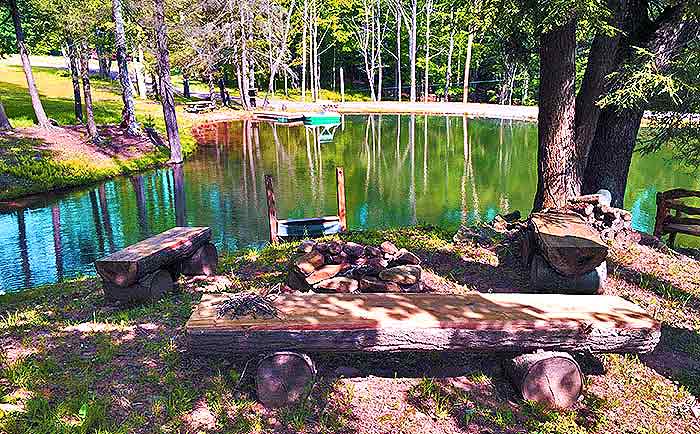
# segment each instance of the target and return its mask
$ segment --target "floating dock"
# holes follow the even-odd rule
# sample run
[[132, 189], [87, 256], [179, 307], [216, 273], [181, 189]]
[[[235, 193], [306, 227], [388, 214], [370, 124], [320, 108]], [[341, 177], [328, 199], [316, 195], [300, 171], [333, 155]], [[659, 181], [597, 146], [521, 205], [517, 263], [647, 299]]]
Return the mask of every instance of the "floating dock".
[[254, 113], [255, 119], [259, 121], [267, 121], [279, 124], [294, 124], [302, 122], [306, 125], [318, 125], [339, 124], [341, 121], [341, 115], [336, 112], [308, 112], [304, 113], [290, 112], [258, 111]]

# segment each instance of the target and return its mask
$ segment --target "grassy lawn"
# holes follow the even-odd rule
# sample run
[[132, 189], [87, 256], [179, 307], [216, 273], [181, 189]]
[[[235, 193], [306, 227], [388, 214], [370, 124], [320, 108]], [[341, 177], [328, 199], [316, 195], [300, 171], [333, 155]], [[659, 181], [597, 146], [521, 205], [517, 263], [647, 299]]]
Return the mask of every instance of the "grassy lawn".
[[[131, 155], [120, 153], [112, 154], [109, 161], [95, 160], [92, 155], [79, 148], [68, 149], [61, 146], [60, 138], [54, 143], [38, 140], [25, 133], [27, 128], [31, 129], [35, 122], [30, 98], [27, 92], [25, 77], [20, 66], [2, 62], [0, 66], [0, 97], [12, 124], [16, 129], [14, 133], [0, 135], [0, 187], [0, 200], [13, 198], [26, 194], [74, 186], [96, 181], [164, 163], [168, 158], [167, 152], [157, 150]], [[71, 81], [66, 71], [49, 67], [34, 67], [34, 73], [43, 104], [48, 116], [62, 125], [75, 125]], [[118, 82], [105, 81], [92, 77], [95, 119], [98, 124], [119, 124], [121, 117], [122, 104]], [[157, 102], [137, 100], [136, 105], [137, 118], [143, 124], [153, 126], [163, 134], [164, 128], [161, 105]], [[190, 154], [195, 148], [195, 142], [189, 131], [194, 119], [178, 107], [178, 118], [184, 154]]]
[[[697, 433], [699, 425], [691, 410], [700, 391], [700, 271], [699, 261], [664, 250], [638, 245], [612, 248], [608, 292], [629, 298], [653, 313], [663, 324], [661, 344], [649, 355], [575, 355], [587, 375], [584, 399], [572, 409], [555, 411], [522, 401], [505, 378], [498, 355], [483, 354], [432, 354], [314, 355], [320, 374], [308, 400], [288, 409], [268, 410], [255, 401], [253, 375], [256, 357], [196, 357], [188, 355], [183, 326], [203, 292], [270, 288], [284, 280], [287, 262], [297, 245], [284, 244], [223, 256], [217, 278], [181, 280], [178, 291], [153, 304], [121, 307], [104, 302], [98, 279], [86, 278], [0, 297], [0, 413], [0, 433], [247, 433], [251, 432], [282, 433], [486, 433], [574, 434], [597, 433]], [[514, 246], [505, 239], [484, 244], [452, 242], [451, 234], [431, 227], [346, 234], [342, 238], [372, 245], [387, 239], [420, 255], [426, 270], [452, 283], [455, 291], [493, 291], [526, 286]], [[337, 375], [339, 365], [358, 372], [348, 378]]]

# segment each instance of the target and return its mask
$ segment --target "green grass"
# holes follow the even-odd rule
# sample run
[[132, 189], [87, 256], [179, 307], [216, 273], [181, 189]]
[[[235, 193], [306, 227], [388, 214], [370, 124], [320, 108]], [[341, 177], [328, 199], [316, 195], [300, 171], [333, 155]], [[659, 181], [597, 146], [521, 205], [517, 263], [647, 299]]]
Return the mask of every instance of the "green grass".
[[[14, 128], [20, 128], [19, 135], [0, 135], [0, 200], [7, 200], [29, 194], [84, 185], [120, 175], [143, 170], [165, 163], [169, 157], [167, 151], [159, 150], [135, 158], [112, 157], [108, 163], [92, 161], [89, 156], [79, 154], [59, 155], [46, 144], [38, 140], [21, 137], [21, 128], [35, 125], [35, 119], [23, 72], [19, 66], [3, 62], [0, 66], [0, 93], [4, 107]], [[54, 68], [36, 67], [33, 70], [44, 108], [48, 116], [62, 125], [72, 125], [76, 123], [74, 115], [71, 80], [66, 71]], [[118, 83], [92, 77], [95, 119], [98, 124], [119, 124], [121, 117], [122, 104]], [[137, 119], [144, 124], [150, 124], [163, 133], [165, 129], [161, 107], [157, 102], [136, 100]], [[191, 154], [196, 146], [190, 131], [192, 119], [178, 108], [181, 139], [185, 156]]]

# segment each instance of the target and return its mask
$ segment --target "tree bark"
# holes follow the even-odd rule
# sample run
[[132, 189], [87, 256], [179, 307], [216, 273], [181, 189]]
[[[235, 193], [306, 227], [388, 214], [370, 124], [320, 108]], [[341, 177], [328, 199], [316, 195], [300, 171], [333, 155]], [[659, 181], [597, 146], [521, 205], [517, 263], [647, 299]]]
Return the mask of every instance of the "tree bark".
[[467, 49], [465, 63], [464, 72], [463, 95], [463, 102], [466, 103], [468, 102], [469, 85], [470, 75], [470, 68], [474, 35], [471, 31], [468, 36]]
[[20, 12], [16, 0], [7, 0], [9, 7], [13, 22], [15, 32], [17, 48], [20, 56], [28, 87], [33, 109], [36, 117], [38, 125], [44, 128], [50, 128], [51, 124], [44, 110], [34, 78], [31, 65], [28, 51], [26, 46], [24, 33], [22, 28]]
[[158, 70], [161, 86], [160, 92], [165, 124], [171, 153], [170, 161], [176, 164], [181, 163], [183, 160], [175, 107], [172, 84], [170, 74], [170, 62], [167, 41], [167, 27], [165, 21], [164, 0], [154, 0], [155, 10], [154, 17], [154, 21], [157, 49]]
[[80, 85], [80, 74], [79, 61], [75, 43], [72, 39], [67, 42], [68, 48], [68, 53], [70, 70], [73, 90], [74, 102], [74, 111], [76, 120], [82, 123], [83, 121], [83, 116]]
[[101, 141], [96, 125], [94, 117], [89, 70], [89, 47], [84, 44], [80, 48], [80, 67], [83, 90], [83, 95], [85, 104], [86, 124], [88, 135], [90, 139], [93, 143], [99, 144]]
[[433, 0], [428, 0], [426, 3], [426, 23], [425, 42], [426, 46], [425, 51], [425, 60], [424, 83], [424, 94], [423, 96], [424, 102], [428, 102], [429, 86], [430, 45], [430, 26], [433, 4]]
[[122, 89], [123, 108], [121, 125], [126, 128], [128, 134], [133, 135], [140, 135], [140, 129], [136, 119], [135, 110], [135, 105], [131, 80], [128, 69], [126, 43], [126, 37], [122, 7], [122, 0], [112, 0], [112, 11], [115, 24], [115, 37], [116, 55], [119, 73], [119, 79]]
[[189, 82], [189, 78], [187, 75], [183, 74], [183, 94], [184, 98], [191, 98], [190, 87]]
[[567, 197], [580, 195], [582, 175], [578, 169], [580, 154], [577, 149], [574, 135], [575, 103], [575, 70], [576, 20], [572, 19], [565, 24], [541, 35], [540, 40], [540, 82], [548, 84], [540, 88], [538, 134], [539, 138], [538, 153], [538, 186], [534, 204], [535, 211], [545, 208], [564, 208]]
[[396, 75], [397, 97], [397, 101], [401, 102], [402, 98], [402, 91], [401, 68], [401, 13], [397, 5], [396, 20], [396, 25], [397, 23], [396, 32], [397, 49], [396, 54]]
[[410, 65], [410, 98], [411, 102], [416, 102], [416, 66], [417, 44], [417, 0], [412, 0], [411, 3], [412, 8], [411, 13], [411, 22], [409, 39]]
[[454, 40], [455, 30], [453, 21], [454, 15], [454, 11], [451, 11], [450, 28], [451, 26], [448, 52], [446, 69], [445, 82], [444, 101], [449, 103], [449, 93], [451, 77], [452, 69], [452, 59], [454, 47]]
[[304, 0], [303, 14], [302, 23], [303, 30], [302, 31], [302, 63], [301, 86], [301, 99], [304, 103], [306, 99], [306, 80], [307, 58], [307, 37], [308, 15], [308, 0]]
[[0, 130], [7, 130], [12, 129], [12, 127], [8, 117], [7, 116], [3, 105], [1, 100], [0, 103]]

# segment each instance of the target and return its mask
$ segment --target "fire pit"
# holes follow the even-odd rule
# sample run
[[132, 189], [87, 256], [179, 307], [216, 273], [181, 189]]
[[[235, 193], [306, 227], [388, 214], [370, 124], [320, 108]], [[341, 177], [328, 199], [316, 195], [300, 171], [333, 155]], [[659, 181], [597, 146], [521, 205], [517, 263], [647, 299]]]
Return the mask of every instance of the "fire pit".
[[405, 249], [400, 249], [387, 240], [378, 247], [340, 241], [318, 242], [308, 240], [303, 242], [298, 246], [299, 255], [291, 261], [286, 285], [293, 291], [328, 293], [386, 293], [415, 293], [424, 291], [421, 281], [422, 270], [418, 256]]

